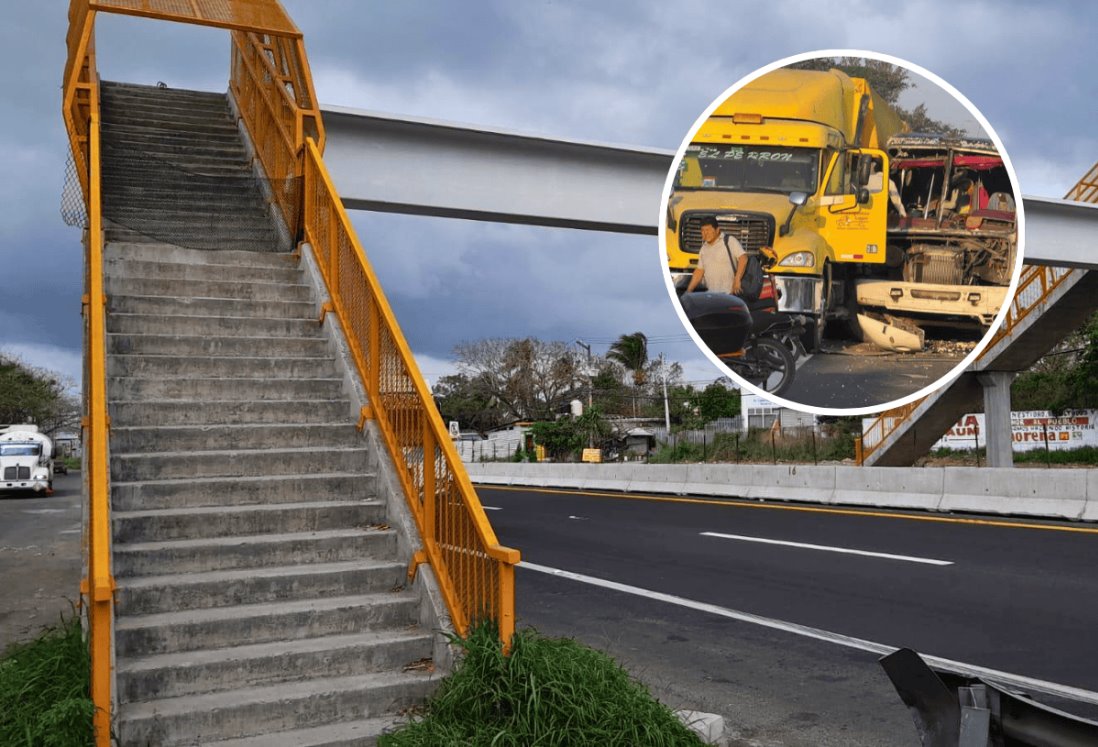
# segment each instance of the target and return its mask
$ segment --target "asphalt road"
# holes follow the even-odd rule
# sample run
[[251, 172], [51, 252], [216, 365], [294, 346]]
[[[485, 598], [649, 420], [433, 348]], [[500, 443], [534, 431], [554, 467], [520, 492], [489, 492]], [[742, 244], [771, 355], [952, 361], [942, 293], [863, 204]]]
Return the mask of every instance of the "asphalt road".
[[48, 497], [30, 493], [0, 493], [0, 596], [0, 651], [14, 642], [34, 639], [44, 626], [56, 624], [61, 614], [70, 615], [72, 603], [78, 601], [81, 572], [81, 477], [79, 473], [55, 476], [53, 495]]
[[[1060, 523], [888, 512], [837, 511], [831, 508], [745, 502], [670, 500], [480, 487], [479, 492], [502, 543], [521, 549], [525, 562], [608, 580], [726, 609], [826, 631], [1084, 690], [1098, 691], [1098, 577], [1092, 572], [1098, 558], [1098, 528]], [[909, 716], [871, 653], [670, 603], [519, 568], [517, 598], [520, 621], [551, 634], [574, 636], [619, 658], [668, 703], [724, 714], [743, 744], [826, 745], [918, 745]], [[761, 543], [760, 539], [820, 547]], [[1079, 708], [1077, 712], [1094, 718], [1094, 708]], [[738, 539], [708, 536], [702, 532], [735, 535]]]
[[792, 402], [819, 407], [838, 408], [870, 407], [897, 400], [932, 384], [952, 370], [964, 356], [946, 357], [925, 353], [853, 352], [831, 345], [836, 352], [826, 352], [814, 354], [800, 362], [794, 381], [782, 396]]

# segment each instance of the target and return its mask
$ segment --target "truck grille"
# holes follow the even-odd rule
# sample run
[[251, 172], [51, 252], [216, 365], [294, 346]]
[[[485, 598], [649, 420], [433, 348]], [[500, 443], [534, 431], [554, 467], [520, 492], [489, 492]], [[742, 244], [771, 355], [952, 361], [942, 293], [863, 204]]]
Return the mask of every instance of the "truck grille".
[[3, 479], [7, 480], [26, 479], [30, 479], [30, 468], [25, 466], [11, 466], [4, 468]]
[[[773, 234], [773, 217], [764, 214], [720, 213], [715, 215], [722, 232], [739, 240], [745, 251], [753, 252], [762, 247], [771, 245]], [[715, 213], [692, 212], [684, 215], [680, 221], [680, 247], [684, 252], [695, 253], [699, 252], [702, 243], [700, 226], [704, 218], [713, 217]]]

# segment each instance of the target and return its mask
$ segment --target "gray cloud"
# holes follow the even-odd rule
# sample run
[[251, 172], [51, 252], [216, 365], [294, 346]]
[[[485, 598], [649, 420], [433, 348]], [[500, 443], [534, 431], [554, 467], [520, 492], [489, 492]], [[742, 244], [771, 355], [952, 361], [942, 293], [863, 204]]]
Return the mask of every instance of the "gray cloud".
[[[886, 6], [866, 0], [845, 3], [840, 14], [828, 3], [807, 6], [794, 0], [741, 5], [695, 0], [669, 5], [655, 2], [421, 2], [369, 4], [344, 0], [287, 0], [286, 7], [305, 35], [320, 97], [324, 102], [603, 141], [673, 148], [709, 102], [742, 76], [780, 57], [812, 49], [863, 48], [905, 57], [947, 79], [979, 107], [1004, 139], [1026, 193], [1060, 196], [1098, 159], [1098, 135], [1090, 125], [1098, 88], [1091, 73], [1098, 58], [1091, 36], [1098, 12], [1091, 4], [924, 0]], [[688, 362], [688, 378], [703, 378], [714, 369], [687, 343], [662, 286], [654, 239], [360, 213], [355, 219], [416, 353], [442, 361], [457, 341], [488, 335], [534, 335], [566, 340], [585, 335], [604, 340], [638, 329], [662, 339], [669, 355]], [[5, 218], [0, 224], [0, 346], [79, 352], [81, 271], [79, 232], [62, 226], [57, 212], [67, 146], [59, 110], [67, 3], [13, 3], [0, 34], [6, 113], [0, 144], [5, 153], [0, 191]], [[229, 43], [226, 32], [100, 15], [98, 46], [101, 72], [106, 78], [225, 91]]]

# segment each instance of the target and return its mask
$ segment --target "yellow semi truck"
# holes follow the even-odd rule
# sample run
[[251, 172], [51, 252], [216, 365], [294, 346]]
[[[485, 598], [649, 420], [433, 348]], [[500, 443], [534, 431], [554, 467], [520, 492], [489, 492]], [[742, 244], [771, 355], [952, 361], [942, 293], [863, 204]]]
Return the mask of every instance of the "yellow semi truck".
[[[827, 322], [841, 319], [858, 334], [857, 315], [868, 310], [941, 324], [989, 324], [1004, 299], [1014, 256], [1013, 201], [1007, 199], [1010, 186], [1002, 161], [986, 141], [949, 141], [936, 136], [911, 135], [897, 113], [862, 80], [840, 72], [779, 69], [759, 77], [722, 102], [696, 133], [678, 167], [666, 211], [666, 246], [672, 275], [690, 274], [697, 265], [702, 218], [715, 216], [724, 232], [736, 237], [748, 252], [771, 246], [778, 258], [773, 269], [781, 310], [806, 314], [813, 321], [806, 343], [817, 348]], [[987, 210], [990, 194], [1000, 194], [995, 211]], [[962, 175], [969, 190], [962, 199]]]

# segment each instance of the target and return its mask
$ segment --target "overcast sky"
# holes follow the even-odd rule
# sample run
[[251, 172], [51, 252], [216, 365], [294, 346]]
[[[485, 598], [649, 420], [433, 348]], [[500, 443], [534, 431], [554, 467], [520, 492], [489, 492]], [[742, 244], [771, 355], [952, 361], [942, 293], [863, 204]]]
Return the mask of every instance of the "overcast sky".
[[[948, 80], [979, 107], [1002, 137], [1026, 194], [1061, 197], [1098, 158], [1095, 119], [1098, 10], [1089, 3], [1026, 3], [1007, 0], [818, 3], [636, 2], [441, 2], [367, 3], [344, 0], [286, 0], [285, 7], [304, 33], [320, 102], [598, 141], [675, 149], [702, 109], [738, 78], [780, 57], [816, 49], [863, 48], [907, 58]], [[598, 352], [623, 332], [644, 331], [652, 340], [651, 352], [684, 363], [689, 381], [710, 381], [718, 372], [692, 345], [671, 308], [658, 267], [656, 238], [357, 212], [353, 219], [423, 370], [431, 380], [451, 370], [450, 352], [458, 341], [497, 336], [590, 341]], [[7, 2], [0, 32], [5, 103], [0, 184], [0, 349], [79, 378], [82, 250], [78, 230], [63, 225], [58, 211], [67, 147], [59, 108], [68, 2]], [[100, 14], [98, 42], [99, 66], [104, 79], [224, 91], [228, 72], [228, 32]]]

